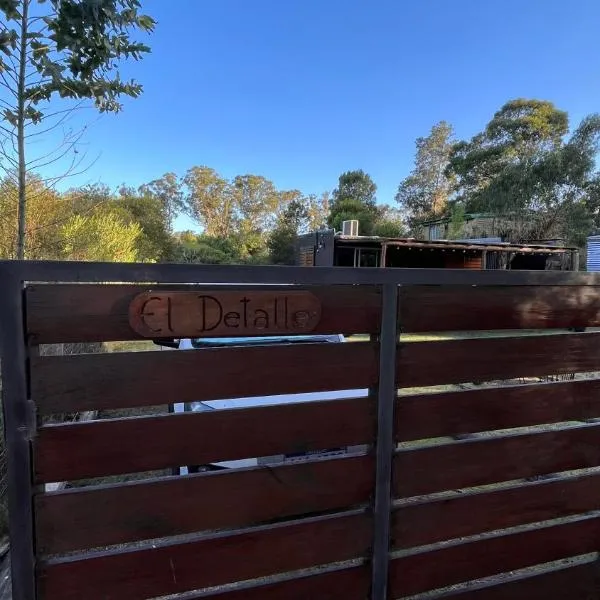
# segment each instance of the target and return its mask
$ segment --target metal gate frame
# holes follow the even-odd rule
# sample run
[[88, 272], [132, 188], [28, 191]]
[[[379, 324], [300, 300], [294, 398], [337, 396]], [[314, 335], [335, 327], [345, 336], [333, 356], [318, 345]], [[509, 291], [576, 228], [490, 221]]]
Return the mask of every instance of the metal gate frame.
[[7, 454], [13, 600], [32, 600], [36, 598], [31, 439], [35, 431], [35, 408], [29, 397], [29, 359], [25, 325], [24, 289], [27, 283], [89, 283], [202, 284], [373, 285], [381, 287], [383, 303], [381, 324], [378, 397], [378, 424], [376, 448], [376, 488], [373, 506], [374, 522], [374, 540], [372, 552], [372, 600], [385, 600], [387, 591], [389, 558], [394, 409], [397, 377], [395, 362], [398, 335], [401, 329], [398, 319], [398, 286], [407, 285], [563, 286], [576, 285], [600, 285], [600, 275], [571, 272], [529, 271], [483, 271], [436, 269], [398, 269], [329, 267], [221, 266], [178, 264], [141, 264], [23, 261], [0, 261], [0, 356], [2, 360], [2, 393]]

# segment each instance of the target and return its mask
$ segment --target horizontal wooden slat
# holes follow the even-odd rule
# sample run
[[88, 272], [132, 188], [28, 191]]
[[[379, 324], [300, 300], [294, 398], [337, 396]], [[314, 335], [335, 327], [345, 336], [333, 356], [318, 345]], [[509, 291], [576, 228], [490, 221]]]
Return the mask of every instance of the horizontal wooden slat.
[[404, 441], [457, 435], [492, 430], [588, 419], [600, 417], [600, 380], [580, 380], [574, 381], [498, 387], [403, 397], [398, 400], [396, 412], [396, 437], [398, 441]]
[[462, 590], [443, 594], [435, 598], [453, 598], [460, 600], [595, 600], [599, 597], [600, 583], [600, 562], [596, 560], [587, 563], [564, 567], [555, 570], [521, 576], [472, 589]]
[[105, 600], [133, 600], [150, 598], [234, 582], [341, 561], [359, 558], [367, 553], [371, 538], [370, 518], [361, 512], [302, 521], [292, 524], [270, 526], [233, 534], [219, 535], [185, 543], [177, 543], [130, 551], [120, 551], [49, 561], [38, 565], [38, 586], [40, 597], [46, 600]]
[[375, 436], [375, 419], [373, 402], [367, 398], [297, 403], [242, 409], [221, 410], [160, 416], [102, 420], [69, 424], [51, 425], [40, 428], [34, 444], [34, 463], [35, 477], [38, 482], [63, 481], [134, 472], [141, 472], [188, 465], [200, 465], [215, 462], [337, 448], [371, 443]]
[[600, 327], [600, 286], [513, 286], [499, 287], [449, 285], [445, 286], [404, 286], [400, 288], [400, 316], [403, 332], [434, 331], [565, 328], [576, 327]]
[[560, 335], [527, 337], [453, 340], [428, 343], [408, 343], [400, 344], [397, 361], [399, 387], [412, 387], [535, 376], [600, 370], [600, 334]]
[[471, 440], [420, 448], [400, 450], [394, 458], [394, 496], [400, 498], [498, 482], [575, 469], [600, 466], [600, 424], [569, 429], [505, 437]]
[[249, 526], [268, 521], [357, 506], [368, 501], [373, 492], [374, 466], [371, 456], [360, 456], [287, 465], [227, 471], [120, 485], [112, 485], [42, 494], [35, 497], [37, 548], [43, 555], [189, 533], [206, 530]]
[[393, 547], [402, 549], [531, 523], [574, 515], [600, 509], [600, 475], [596, 474], [540, 483], [533, 483], [486, 493], [475, 493], [399, 507], [393, 514]]
[[203, 599], [228, 600], [364, 600], [368, 597], [370, 580], [368, 568], [364, 566], [357, 566], [318, 574], [314, 574], [265, 585], [260, 585], [225, 591], [218, 591], [214, 593], [201, 593], [197, 595], [186, 595], [185, 600], [199, 600]]
[[[130, 328], [128, 317], [129, 304], [137, 294], [153, 290], [206, 290], [210, 288], [193, 286], [175, 286], [89, 285], [35, 285], [27, 288], [27, 327], [33, 343], [46, 343], [123, 340], [136, 339], [142, 337]], [[297, 289], [308, 289], [321, 301], [321, 318], [313, 333], [375, 333], [379, 331], [381, 310], [381, 296], [376, 286], [348, 286], [314, 287]], [[243, 290], [250, 290], [253, 286], [239, 286]], [[236, 286], [225, 286], [228, 291]], [[264, 290], [265, 286], [254, 288]]]
[[278, 346], [222, 348], [182, 351], [36, 357], [31, 359], [31, 394], [40, 414], [131, 407], [228, 398], [362, 388], [374, 386], [378, 377], [378, 345], [365, 342], [340, 344], [305, 344]]
[[597, 551], [600, 546], [600, 519], [596, 517], [589, 517], [572, 522], [519, 533], [448, 546], [395, 559], [390, 562], [390, 583], [391, 597], [399, 598], [518, 569]]

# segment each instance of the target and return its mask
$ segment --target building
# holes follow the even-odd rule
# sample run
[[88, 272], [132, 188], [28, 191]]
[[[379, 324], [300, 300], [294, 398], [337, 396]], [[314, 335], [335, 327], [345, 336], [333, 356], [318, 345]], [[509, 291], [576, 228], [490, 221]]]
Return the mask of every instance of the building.
[[521, 270], [579, 270], [579, 253], [578, 249], [555, 244], [534, 244], [520, 245], [485, 239], [471, 240], [424, 240], [412, 238], [387, 238], [357, 235], [355, 227], [352, 235], [336, 233], [332, 230], [323, 230], [299, 236], [297, 246], [297, 264], [307, 266], [386, 267], [411, 268], [492, 269]]

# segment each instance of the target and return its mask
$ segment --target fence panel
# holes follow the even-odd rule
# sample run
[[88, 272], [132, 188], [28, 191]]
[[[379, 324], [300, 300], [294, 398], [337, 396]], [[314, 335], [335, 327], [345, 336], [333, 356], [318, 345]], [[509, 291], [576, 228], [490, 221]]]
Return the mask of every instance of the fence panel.
[[[3, 370], [24, 372], [23, 385], [9, 385], [9, 434], [20, 442], [10, 451], [21, 504], [34, 512], [11, 506], [30, 537], [15, 547], [15, 600], [87, 598], [144, 599], [167, 595], [228, 600], [341, 599], [393, 600], [427, 592], [431, 598], [586, 598], [597, 591], [599, 567], [580, 557], [600, 550], [600, 377], [600, 332], [569, 334], [556, 329], [600, 326], [599, 278], [578, 274], [346, 269], [194, 268], [182, 266], [0, 265], [23, 289], [24, 307], [11, 296], [2, 314], [27, 325], [19, 351], [11, 355], [7, 333], [3, 339]], [[124, 352], [101, 355], [37, 356], [37, 344], [133, 340], [168, 337], [236, 334], [258, 336], [268, 333], [365, 334], [372, 338], [351, 343], [193, 349], [185, 352]], [[172, 403], [339, 391], [333, 398], [196, 413], [124, 417], [109, 413]], [[169, 475], [173, 467], [268, 456], [315, 452], [342, 447], [360, 448], [350, 455], [180, 476]], [[99, 410], [102, 418], [87, 422], [51, 423], [53, 414]], [[443, 341], [412, 342], [407, 332], [456, 332]], [[244, 298], [261, 312], [261, 324], [246, 322]], [[69, 481], [69, 489], [46, 493], [43, 484]], [[197, 296], [221, 298], [219, 307], [197, 304]], [[207, 311], [220, 322], [194, 330]], [[571, 380], [543, 384], [540, 379], [559, 375]], [[503, 330], [506, 337], [495, 338], [487, 330]], [[18, 342], [19, 328], [12, 328], [10, 339]], [[523, 328], [545, 335], [521, 336]]]

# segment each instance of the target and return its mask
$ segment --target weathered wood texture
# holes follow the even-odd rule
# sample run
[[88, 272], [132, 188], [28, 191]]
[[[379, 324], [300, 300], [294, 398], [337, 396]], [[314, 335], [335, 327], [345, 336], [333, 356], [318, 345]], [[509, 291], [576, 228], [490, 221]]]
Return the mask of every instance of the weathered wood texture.
[[217, 591], [213, 593], [205, 593], [186, 595], [184, 600], [200, 600], [204, 599], [217, 600], [357, 600], [365, 600], [369, 594], [369, 570], [364, 566], [359, 566], [339, 570], [290, 579], [275, 583], [242, 588], [228, 591]]
[[513, 286], [500, 287], [470, 286], [450, 286], [401, 286], [400, 291], [400, 320], [404, 332], [428, 331], [457, 331], [511, 329], [529, 329], [587, 327], [600, 327], [600, 288], [593, 286]]
[[352, 514], [313, 519], [290, 524], [270, 526], [234, 534], [218, 535], [184, 543], [177, 543], [131, 551], [115, 551], [96, 555], [68, 558], [38, 563], [38, 587], [42, 600], [105, 600], [133, 600], [150, 598], [286, 572], [366, 556], [371, 539], [370, 519], [363, 513]]
[[590, 419], [600, 417], [600, 380], [581, 380], [577, 381], [496, 387], [462, 391], [402, 397], [397, 404], [395, 416], [396, 420], [396, 437], [398, 442], [464, 434], [484, 431]]
[[391, 597], [398, 598], [519, 569], [597, 551], [600, 544], [600, 519], [596, 517], [587, 517], [573, 522], [506, 535], [443, 547], [406, 556], [392, 560], [390, 566], [390, 583]]
[[600, 370], [600, 355], [597, 350], [600, 344], [600, 334], [557, 335], [526, 337], [453, 340], [428, 343], [405, 343], [400, 345], [397, 357], [398, 387], [414, 387], [465, 382], [498, 380], [520, 377], [581, 372]]
[[362, 343], [342, 344], [304, 344], [281, 346], [218, 348], [173, 352], [140, 352], [123, 355], [117, 354], [80, 355], [34, 358], [31, 362], [31, 394], [40, 414], [119, 408], [241, 397], [366, 388], [376, 384], [378, 377], [378, 344]]
[[499, 482], [576, 469], [600, 466], [600, 424], [569, 429], [495, 438], [468, 440], [448, 444], [397, 451], [394, 464], [394, 497], [401, 498]]
[[140, 472], [187, 465], [199, 465], [221, 461], [337, 448], [370, 443], [374, 440], [376, 423], [372, 398], [297, 403], [242, 409], [222, 410], [125, 419], [101, 420], [92, 422], [45, 426], [39, 429], [37, 438], [34, 443], [35, 477], [38, 482], [47, 482], [79, 479], [132, 472]]
[[[37, 343], [53, 343], [79, 341], [104, 341], [138, 339], [142, 337], [129, 326], [129, 305], [138, 294], [153, 290], [231, 290], [233, 286], [180, 286], [88, 285], [35, 285], [27, 287], [27, 328], [32, 339]], [[380, 327], [381, 307], [381, 295], [376, 286], [316, 286], [308, 288], [293, 288], [309, 290], [321, 302], [321, 316], [319, 322], [313, 329], [313, 333], [377, 333]], [[253, 286], [239, 286], [240, 290], [251, 290]], [[280, 291], [290, 287], [278, 287]], [[264, 290], [266, 285], [258, 288]]]
[[197, 291], [158, 291], [141, 293], [134, 298], [129, 307], [129, 323], [132, 330], [146, 338], [167, 337], [184, 338], [195, 337], [242, 336], [311, 333], [321, 320], [321, 303], [315, 295], [307, 290], [282, 289], [270, 291], [221, 290]]
[[[462, 330], [583, 327], [600, 326], [600, 296], [596, 286], [496, 286], [492, 287], [454, 286], [402, 286], [400, 290], [400, 320], [404, 332]], [[27, 288], [28, 328], [34, 340], [39, 343], [52, 343], [78, 341], [106, 341], [140, 338], [128, 324], [128, 305], [137, 294], [159, 287], [124, 285], [34, 285]], [[321, 287], [307, 288], [318, 297], [322, 305], [322, 317], [314, 332], [345, 333], [375, 333], [379, 331], [381, 304], [380, 296], [375, 286], [334, 286], [329, 288]], [[161, 286], [160, 289], [203, 289], [196, 286]]]
[[347, 508], [367, 503], [372, 493], [374, 481], [374, 463], [371, 457], [360, 456], [302, 463], [200, 474], [187, 477], [175, 477], [131, 484], [102, 486], [39, 495], [35, 498], [37, 547], [42, 555], [216, 529], [245, 527], [267, 521]]
[[591, 475], [523, 485], [484, 493], [474, 493], [403, 506], [393, 512], [393, 545], [398, 550], [496, 530], [574, 515], [600, 509], [600, 474]]
[[596, 600], [600, 595], [600, 561], [596, 561], [564, 567], [550, 571], [512, 578], [508, 577], [502, 581], [493, 584], [465, 590], [447, 593], [436, 597], [441, 598], [452, 598], [458, 600]]

